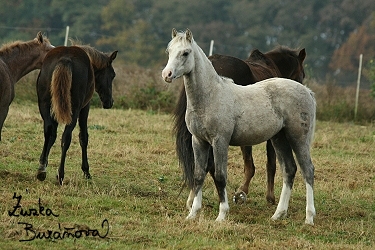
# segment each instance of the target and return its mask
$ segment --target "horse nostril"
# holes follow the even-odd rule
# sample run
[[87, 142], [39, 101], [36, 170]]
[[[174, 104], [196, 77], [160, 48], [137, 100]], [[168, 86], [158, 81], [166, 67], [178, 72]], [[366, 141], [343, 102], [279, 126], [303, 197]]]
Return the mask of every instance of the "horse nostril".
[[169, 70], [168, 77], [171, 77], [172, 76], [172, 72], [170, 71]]

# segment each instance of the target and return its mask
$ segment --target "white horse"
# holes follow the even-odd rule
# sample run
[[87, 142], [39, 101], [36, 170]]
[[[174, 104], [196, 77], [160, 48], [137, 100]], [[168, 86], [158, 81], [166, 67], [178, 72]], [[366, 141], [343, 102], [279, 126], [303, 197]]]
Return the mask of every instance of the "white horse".
[[191, 173], [185, 173], [186, 176], [192, 176], [195, 185], [190, 192], [186, 205], [190, 211], [186, 219], [194, 219], [202, 205], [202, 188], [205, 177], [208, 171], [207, 164], [210, 145], [213, 147], [215, 172], [214, 180], [218, 192], [220, 203], [217, 221], [223, 221], [229, 209], [226, 189], [228, 150], [229, 146], [255, 145], [271, 139], [283, 174], [283, 185], [279, 202], [276, 210], [271, 219], [276, 220], [286, 217], [297, 166], [293, 156], [294, 152], [301, 169], [306, 185], [306, 218], [305, 223], [313, 225], [315, 211], [313, 194], [314, 176], [314, 167], [311, 160], [310, 150], [315, 124], [316, 104], [313, 92], [306, 87], [292, 80], [280, 78], [274, 78], [262, 81], [253, 85], [241, 86], [234, 84], [232, 80], [218, 75], [202, 50], [196, 43], [190, 30], [178, 32], [173, 28], [172, 33], [172, 39], [168, 45], [167, 50], [169, 57], [168, 63], [162, 72], [163, 79], [169, 83], [174, 79], [183, 76], [187, 99], [186, 122], [189, 130], [193, 136], [193, 147], [195, 162], [195, 167]]

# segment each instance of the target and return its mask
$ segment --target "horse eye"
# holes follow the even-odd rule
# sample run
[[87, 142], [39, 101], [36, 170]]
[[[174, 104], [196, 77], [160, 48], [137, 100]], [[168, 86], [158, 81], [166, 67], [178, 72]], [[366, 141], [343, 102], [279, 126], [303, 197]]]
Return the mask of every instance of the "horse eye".
[[184, 52], [182, 55], [185, 57], [187, 57], [189, 54], [189, 52]]

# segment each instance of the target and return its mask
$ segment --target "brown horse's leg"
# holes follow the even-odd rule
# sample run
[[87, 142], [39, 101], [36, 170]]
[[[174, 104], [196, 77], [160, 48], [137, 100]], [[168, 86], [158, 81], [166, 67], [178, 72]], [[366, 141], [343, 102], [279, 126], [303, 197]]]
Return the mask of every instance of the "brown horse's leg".
[[4, 122], [7, 116], [9, 110], [9, 106], [0, 106], [0, 142], [1, 140], [1, 133]]
[[248, 190], [250, 182], [255, 173], [255, 167], [252, 156], [252, 147], [250, 146], [242, 146], [241, 149], [243, 155], [244, 165], [244, 182], [242, 186], [237, 190], [233, 198], [233, 201], [237, 203], [241, 203], [245, 201], [248, 193]]
[[44, 122], [44, 144], [42, 152], [40, 156], [39, 165], [39, 167], [37, 173], [37, 179], [41, 181], [44, 181], [46, 177], [46, 170], [48, 163], [48, 156], [51, 148], [55, 142], [57, 135], [57, 131], [58, 123], [51, 118], [50, 113], [50, 107], [49, 105], [45, 105], [39, 104], [39, 110]]
[[15, 96], [14, 88], [14, 84], [6, 81], [7, 80], [2, 79], [2, 81], [0, 85], [0, 95], [1, 93], [0, 100], [0, 142], [1, 140], [1, 134], [3, 126], [4, 123], [9, 111], [9, 107]]
[[68, 125], [66, 125], [62, 136], [61, 145], [62, 152], [60, 161], [60, 165], [58, 171], [57, 179], [60, 185], [63, 185], [64, 175], [64, 170], [65, 164], [66, 154], [70, 146], [72, 137], [72, 132], [76, 124], [77, 120], [77, 115], [75, 115], [73, 114], [72, 118], [72, 122]]
[[272, 144], [270, 140], [269, 141], [268, 139], [266, 149], [267, 147], [267, 191], [266, 198], [268, 202], [272, 204], [277, 204], [275, 203], [274, 186], [274, 181], [276, 170], [276, 154]]
[[91, 176], [89, 172], [89, 167], [87, 154], [88, 138], [87, 121], [89, 112], [90, 104], [89, 104], [80, 111], [79, 120], [80, 133], [79, 134], [79, 140], [82, 152], [82, 163], [81, 168], [83, 172], [86, 179], [91, 179]]

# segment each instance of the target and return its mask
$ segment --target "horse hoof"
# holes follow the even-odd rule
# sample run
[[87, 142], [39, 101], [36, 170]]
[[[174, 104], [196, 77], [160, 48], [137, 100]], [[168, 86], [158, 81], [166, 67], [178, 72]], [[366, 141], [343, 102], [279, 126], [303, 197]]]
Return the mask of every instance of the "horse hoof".
[[238, 191], [240, 192], [236, 192], [233, 197], [233, 202], [237, 204], [241, 204], [246, 202], [247, 198], [247, 196], [245, 192], [243, 191]]
[[59, 175], [56, 175], [57, 180], [60, 186], [63, 186], [63, 178], [60, 178]]
[[44, 181], [46, 178], [46, 171], [44, 170], [38, 170], [37, 175], [38, 176], [36, 176], [39, 181]]
[[269, 196], [268, 196], [266, 198], [267, 202], [273, 205], [277, 204], [276, 203], [274, 195], [273, 197]]
[[92, 179], [92, 177], [90, 173], [89, 172], [85, 172], [84, 174], [84, 178], [90, 180], [88, 179]]
[[306, 219], [305, 222], [306, 225], [314, 226], [314, 224], [313, 220], [310, 220]]
[[189, 220], [194, 220], [196, 218], [196, 214], [190, 214], [184, 219]]
[[276, 210], [275, 214], [270, 218], [274, 221], [281, 219], [285, 219], [287, 216], [287, 211], [285, 210], [281, 211], [277, 212]]

